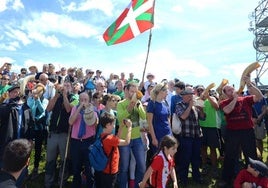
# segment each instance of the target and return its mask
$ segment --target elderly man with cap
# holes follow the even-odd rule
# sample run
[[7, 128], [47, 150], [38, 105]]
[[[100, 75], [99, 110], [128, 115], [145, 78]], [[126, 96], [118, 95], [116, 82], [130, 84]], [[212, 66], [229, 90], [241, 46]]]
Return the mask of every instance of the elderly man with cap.
[[178, 172], [182, 185], [187, 185], [188, 179], [189, 166], [191, 163], [192, 169], [192, 176], [194, 181], [199, 184], [203, 183], [201, 177], [199, 169], [201, 160], [200, 156], [201, 146], [201, 141], [202, 133], [201, 128], [199, 124], [199, 119], [205, 119], [205, 114], [199, 106], [194, 106], [193, 94], [194, 94], [193, 88], [189, 87], [186, 87], [185, 90], [181, 91], [180, 94], [182, 96], [182, 100], [176, 104], [176, 108], [175, 113], [181, 121], [181, 128], [182, 130], [179, 137], [179, 141], [180, 145], [178, 149], [179, 153], [179, 158], [180, 164], [179, 162]]
[[235, 179], [233, 186], [235, 188], [264, 188], [268, 187], [268, 168], [266, 164], [260, 161], [249, 158], [249, 163], [246, 169], [242, 169], [238, 174]]

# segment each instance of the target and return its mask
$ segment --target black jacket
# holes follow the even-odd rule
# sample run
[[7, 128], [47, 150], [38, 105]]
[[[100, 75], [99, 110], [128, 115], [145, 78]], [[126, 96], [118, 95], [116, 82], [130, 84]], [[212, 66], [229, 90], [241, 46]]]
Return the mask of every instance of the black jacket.
[[18, 108], [18, 104], [14, 103], [10, 102], [12, 103], [4, 103], [0, 104], [0, 160], [2, 157], [3, 151], [5, 146], [11, 141], [18, 138], [23, 138], [30, 139], [31, 137], [31, 132], [33, 128], [33, 122], [32, 115], [30, 109], [27, 105], [26, 103], [22, 104], [22, 122], [20, 131], [18, 134], [18, 118], [19, 116], [17, 106]]
[[2, 171], [0, 171], [0, 188], [17, 188], [16, 183], [16, 179], [11, 175], [6, 172]]

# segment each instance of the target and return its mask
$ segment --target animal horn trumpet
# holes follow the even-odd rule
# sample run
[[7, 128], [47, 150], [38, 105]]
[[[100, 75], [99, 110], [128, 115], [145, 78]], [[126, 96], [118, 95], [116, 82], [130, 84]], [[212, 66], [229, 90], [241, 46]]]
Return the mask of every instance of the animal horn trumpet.
[[240, 80], [240, 84], [239, 88], [237, 92], [238, 94], [242, 92], [244, 89], [246, 82], [245, 84], [244, 77], [248, 75], [249, 75], [255, 70], [260, 67], [260, 64], [257, 62], [253, 62], [255, 63], [252, 63], [246, 67], [246, 68], [243, 72]]
[[222, 88], [230, 82], [226, 79], [223, 79], [221, 83], [217, 88], [216, 90], [219, 95], [221, 96], [222, 94]]
[[20, 85], [20, 93], [21, 95], [25, 95], [25, 90], [27, 83], [31, 80], [35, 80], [35, 75], [29, 75], [27, 76], [23, 79], [21, 84]]
[[205, 89], [204, 92], [208, 93], [209, 91], [210, 90], [216, 86], [215, 83], [213, 83], [209, 84]]

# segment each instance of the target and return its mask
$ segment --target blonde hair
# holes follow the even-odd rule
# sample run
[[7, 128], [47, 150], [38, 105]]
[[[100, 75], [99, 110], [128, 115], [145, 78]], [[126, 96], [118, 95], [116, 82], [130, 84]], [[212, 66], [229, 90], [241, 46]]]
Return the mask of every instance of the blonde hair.
[[151, 100], [155, 101], [157, 96], [161, 90], [167, 90], [168, 88], [168, 87], [167, 83], [160, 83], [158, 84], [151, 90], [150, 94]]

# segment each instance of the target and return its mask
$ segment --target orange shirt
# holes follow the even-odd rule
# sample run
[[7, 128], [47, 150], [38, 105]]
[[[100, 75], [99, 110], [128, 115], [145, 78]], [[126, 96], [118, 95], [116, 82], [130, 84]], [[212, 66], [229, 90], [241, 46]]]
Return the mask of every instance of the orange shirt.
[[[114, 174], [118, 172], [119, 168], [119, 148], [118, 150], [119, 140], [120, 140], [118, 137], [111, 134], [112, 135], [108, 135], [103, 141], [103, 146], [105, 154], [109, 157], [110, 153], [111, 153], [113, 147], [114, 147], [113, 152], [110, 158], [109, 158], [108, 163], [106, 167], [103, 172], [107, 174]], [[105, 135], [105, 133], [102, 133], [101, 135], [102, 139]]]

